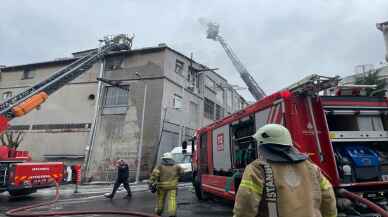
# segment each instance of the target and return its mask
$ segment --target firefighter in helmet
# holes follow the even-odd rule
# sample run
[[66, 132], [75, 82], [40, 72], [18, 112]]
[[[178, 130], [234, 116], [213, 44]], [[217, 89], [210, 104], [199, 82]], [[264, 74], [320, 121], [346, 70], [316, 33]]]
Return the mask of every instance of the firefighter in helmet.
[[236, 195], [235, 203], [233, 212], [235, 217], [255, 217], [259, 216], [280, 217], [337, 217], [336, 201], [333, 189], [330, 183], [323, 175], [318, 167], [309, 161], [307, 156], [296, 150], [292, 145], [292, 140], [289, 131], [281, 125], [275, 124], [269, 124], [260, 128], [253, 136], [258, 143], [258, 152], [259, 158], [251, 163], [246, 167]]
[[168, 201], [168, 213], [170, 217], [176, 217], [176, 201], [177, 187], [178, 181], [180, 177], [183, 173], [183, 169], [178, 165], [176, 165], [171, 153], [165, 153], [161, 159], [161, 164], [156, 167], [153, 171], [151, 175], [150, 181], [151, 181], [150, 186], [156, 186], [156, 204], [155, 213], [160, 216], [163, 212], [166, 197]]

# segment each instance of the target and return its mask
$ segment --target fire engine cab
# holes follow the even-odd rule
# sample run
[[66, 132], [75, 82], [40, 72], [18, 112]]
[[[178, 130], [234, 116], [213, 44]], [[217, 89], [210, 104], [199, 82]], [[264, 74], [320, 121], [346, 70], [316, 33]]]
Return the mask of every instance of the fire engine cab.
[[[245, 166], [257, 158], [257, 144], [251, 136], [257, 129], [266, 124], [273, 123], [282, 124], [290, 130], [294, 146], [304, 153], [308, 154], [311, 160], [320, 167], [325, 176], [330, 180], [336, 191], [342, 189], [359, 194], [386, 210], [388, 206], [387, 202], [388, 194], [388, 100], [384, 97], [362, 96], [362, 89], [371, 86], [338, 86], [340, 78], [311, 75], [287, 88], [262, 99], [244, 109], [202, 128], [196, 130], [193, 141], [195, 148], [193, 155], [193, 182], [197, 197], [203, 199], [211, 195], [233, 200], [238, 188]], [[346, 199], [338, 194], [339, 216], [376, 216], [366, 206]]]

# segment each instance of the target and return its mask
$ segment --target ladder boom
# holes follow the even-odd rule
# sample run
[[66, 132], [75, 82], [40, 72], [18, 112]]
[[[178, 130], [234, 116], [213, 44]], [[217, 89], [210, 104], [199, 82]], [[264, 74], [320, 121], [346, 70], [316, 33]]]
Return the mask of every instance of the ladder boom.
[[32, 97], [37, 94], [43, 92], [49, 95], [53, 93], [67, 84], [85, 72], [96, 62], [109, 52], [113, 50], [128, 50], [131, 48], [132, 42], [133, 37], [131, 38], [123, 34], [121, 34], [114, 37], [104, 39], [105, 45], [98, 49], [94, 50], [86, 56], [80, 58], [74, 62], [67, 66], [59, 70], [46, 79], [36, 84], [24, 91], [0, 103], [0, 116], [5, 116], [9, 120], [15, 117], [12, 109], [16, 106], [24, 102]]
[[231, 48], [225, 41], [222, 37], [218, 35], [216, 38], [217, 42], [218, 40], [222, 46], [236, 69], [239, 73], [242, 79], [245, 83], [247, 85], [248, 89], [253, 96], [256, 100], [260, 100], [261, 98], [265, 97], [266, 94], [254, 79], [236, 55]]

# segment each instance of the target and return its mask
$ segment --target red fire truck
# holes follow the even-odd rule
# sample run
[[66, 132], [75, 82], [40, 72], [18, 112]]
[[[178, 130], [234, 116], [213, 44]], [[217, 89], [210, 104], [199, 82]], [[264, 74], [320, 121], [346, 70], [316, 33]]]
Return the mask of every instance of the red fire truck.
[[[242, 176], [245, 166], [257, 158], [257, 144], [251, 136], [257, 129], [266, 124], [271, 123], [281, 124], [287, 127], [291, 132], [295, 147], [309, 155], [312, 161], [318, 165], [337, 190], [344, 189], [361, 195], [387, 210], [388, 186], [388, 100], [383, 97], [362, 96], [362, 86], [338, 86], [339, 77], [332, 78], [312, 75], [279, 92], [273, 94], [262, 99], [240, 111], [226, 117], [196, 131], [193, 141], [195, 148], [193, 152], [193, 182], [197, 197], [203, 199], [211, 195], [233, 200]], [[344, 205], [338, 208], [343, 216], [350, 216], [352, 212], [360, 214], [354, 216], [369, 216], [370, 212], [365, 206], [353, 203]], [[334, 89], [338, 91], [334, 94], [327, 94]]]
[[[74, 60], [74, 62], [62, 69], [54, 73], [46, 79], [34, 85], [30, 88], [0, 103], [0, 135], [9, 128], [9, 122], [13, 119], [24, 115], [38, 107], [49, 98], [47, 97], [56, 91], [85, 72], [96, 62], [109, 52], [113, 51], [128, 50], [131, 48], [133, 37], [122, 34], [112, 37], [106, 37], [104, 40], [104, 45], [98, 49], [92, 50], [89, 54]], [[27, 151], [19, 151], [13, 150], [0, 143], [0, 192], [8, 191], [12, 195], [23, 195], [35, 192], [38, 189], [53, 186], [55, 182], [60, 183], [67, 183], [78, 180], [80, 176], [80, 170], [79, 166], [66, 167], [62, 162], [31, 162], [31, 157]], [[112, 83], [113, 87], [118, 85]]]

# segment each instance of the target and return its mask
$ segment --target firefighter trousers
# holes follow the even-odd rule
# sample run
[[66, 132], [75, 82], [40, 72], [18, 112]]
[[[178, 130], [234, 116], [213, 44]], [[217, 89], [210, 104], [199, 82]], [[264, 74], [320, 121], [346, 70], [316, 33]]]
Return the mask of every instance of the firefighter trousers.
[[177, 191], [176, 189], [172, 190], [170, 190], [158, 189], [156, 194], [157, 198], [155, 212], [157, 215], [161, 215], [163, 212], [166, 199], [167, 198], [168, 207], [167, 211], [168, 211], [169, 216], [176, 216], [176, 195]]

